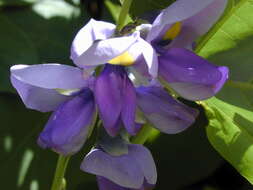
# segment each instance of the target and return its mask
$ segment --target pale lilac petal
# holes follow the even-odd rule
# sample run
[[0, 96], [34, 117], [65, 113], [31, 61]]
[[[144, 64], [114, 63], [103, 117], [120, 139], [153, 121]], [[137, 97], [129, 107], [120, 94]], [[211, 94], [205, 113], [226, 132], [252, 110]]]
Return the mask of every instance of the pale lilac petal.
[[89, 48], [81, 55], [76, 59], [76, 64], [81, 67], [90, 66], [95, 66], [107, 63], [107, 62], [123, 53], [129, 49], [137, 40], [139, 37], [139, 32], [136, 32], [129, 36], [121, 37], [110, 38], [105, 40], [101, 40], [93, 43], [93, 45]]
[[156, 184], [157, 178], [157, 173], [155, 163], [153, 158], [149, 150], [143, 146], [141, 145], [137, 145], [131, 144], [133, 145], [129, 145], [129, 152], [130, 156], [132, 154], [138, 164], [141, 168], [143, 172], [145, 179], [148, 184]]
[[167, 8], [160, 13], [153, 23], [153, 26], [150, 31], [147, 37], [147, 41], [150, 42], [156, 38], [160, 36], [169, 28], [171, 24], [187, 19], [195, 15], [207, 7], [213, 2], [216, 0], [178, 0], [172, 4]]
[[88, 88], [81, 93], [75, 97], [68, 101], [60, 105], [58, 108], [51, 116], [43, 131], [39, 136], [38, 143], [44, 148], [50, 148], [59, 153], [65, 155], [73, 154], [79, 151], [82, 146], [86, 140], [89, 130], [89, 128], [92, 122], [95, 109], [94, 101], [92, 93]]
[[136, 89], [137, 95], [137, 102], [138, 106], [143, 113], [147, 120], [156, 128], [161, 131], [165, 133], [171, 134], [178, 133], [186, 129], [193, 124], [198, 113], [196, 110], [186, 106], [172, 98], [166, 91], [159, 87], [152, 86], [150, 87], [140, 87]]
[[14, 87], [17, 91], [26, 107], [32, 109], [37, 110], [43, 112], [47, 112], [55, 110], [61, 103], [71, 98], [73, 98], [72, 97], [59, 94], [58, 92], [53, 89], [46, 89], [37, 87], [24, 83], [16, 78], [16, 77], [11, 75], [11, 82]]
[[173, 47], [189, 47], [193, 42], [195, 40], [199, 37], [207, 32], [220, 17], [224, 11], [225, 7], [226, 9], [227, 0], [214, 0], [210, 5], [201, 11], [197, 14], [183, 21], [182, 29], [180, 33], [177, 38], [174, 39], [170, 46]]
[[15, 65], [11, 67], [11, 75], [23, 83], [42, 88], [49, 89], [69, 89], [82, 88], [87, 85], [86, 81], [84, 80], [82, 76], [82, 72], [79, 68], [66, 65], [54, 64], [42, 64], [38, 65], [30, 65], [32, 66], [24, 65]]
[[157, 76], [158, 70], [158, 60], [157, 55], [155, 51], [151, 45], [144, 40], [140, 38], [134, 45], [129, 48], [129, 54], [131, 55], [137, 60], [141, 58], [140, 56], [143, 55], [143, 57], [147, 66], [148, 70], [148, 73], [154, 78], [158, 77]]
[[[119, 122], [122, 105], [121, 92], [122, 83], [122, 79], [118, 71], [123, 69], [120, 66], [106, 65], [104, 69], [100, 75], [98, 77], [95, 83], [95, 95], [97, 106], [98, 104], [99, 112], [100, 116], [103, 122], [104, 126], [108, 133], [112, 136], [116, 135], [119, 129], [118, 126], [119, 126]], [[125, 72], [123, 71], [119, 71], [120, 72]]]
[[180, 95], [185, 98], [191, 100], [201, 100], [209, 98], [215, 95], [218, 91], [224, 84], [228, 77], [228, 69], [225, 69], [225, 67], [219, 67], [211, 64], [206, 60], [198, 56], [192, 52], [188, 50], [180, 48], [172, 48], [164, 54], [159, 57], [159, 74], [163, 79], [167, 81], [172, 88]]
[[136, 135], [138, 131], [140, 128], [135, 125], [136, 104], [136, 95], [134, 87], [132, 83], [129, 79], [127, 75], [125, 75], [124, 80], [124, 85], [122, 89], [122, 93], [123, 97], [122, 102], [123, 104], [121, 112], [121, 117], [124, 125], [129, 134], [134, 135]]
[[119, 156], [113, 156], [109, 155], [101, 150], [97, 149], [93, 149], [84, 159], [81, 165], [81, 169], [84, 171], [100, 176], [106, 177], [106, 178], [120, 186], [129, 188], [133, 188], [137, 189], [141, 187], [144, 181], [144, 177], [141, 169], [138, 164], [133, 157], [127, 154]]
[[94, 43], [95, 40], [103, 40], [108, 38], [112, 36], [115, 30], [115, 25], [110, 23], [101, 21], [97, 21], [93, 19], [92, 19], [82, 28], [81, 28], [75, 37], [72, 43], [71, 50], [71, 58], [74, 62], [75, 64], [75, 60]]

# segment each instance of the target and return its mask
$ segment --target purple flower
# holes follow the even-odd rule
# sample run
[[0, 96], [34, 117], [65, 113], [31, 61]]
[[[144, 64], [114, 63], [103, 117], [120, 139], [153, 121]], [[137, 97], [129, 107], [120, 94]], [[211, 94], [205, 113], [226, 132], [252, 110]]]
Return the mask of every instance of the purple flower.
[[154, 21], [146, 39], [149, 43], [150, 42], [155, 45], [159, 45], [163, 40], [170, 40], [171, 42], [165, 46], [169, 47], [186, 47], [188, 48], [192, 46], [192, 44], [197, 38], [206, 33], [219, 18], [223, 12], [227, 4], [227, 0], [178, 0], [162, 11], [157, 17]]
[[87, 88], [77, 95], [71, 99], [61, 104], [51, 116], [44, 129], [40, 135], [38, 141], [39, 145], [44, 148], [50, 148], [54, 150], [59, 153], [67, 155], [67, 154], [71, 154], [75, 153], [79, 151], [86, 140], [89, 133], [89, 127], [92, 122], [95, 109], [95, 105], [94, 100], [93, 93]]
[[[152, 47], [146, 42], [139, 37], [139, 31], [130, 35], [119, 37], [114, 37], [115, 27], [113, 24], [92, 20], [80, 30], [73, 41], [71, 52], [71, 57], [75, 64], [81, 68], [57, 64], [45, 64], [29, 66], [25, 65], [16, 65], [11, 68], [11, 81], [21, 97], [25, 105], [29, 108], [44, 112], [54, 111], [38, 140], [39, 145], [45, 148], [51, 148], [57, 152], [65, 155], [77, 152], [85, 141], [89, 133], [89, 127], [92, 122], [95, 110], [95, 99], [99, 109], [100, 116], [108, 133], [113, 136], [117, 134], [123, 125], [132, 136], [136, 134], [141, 127], [135, 123], [136, 100], [136, 96], [134, 87], [128, 76], [124, 66], [132, 65], [138, 57], [143, 56], [148, 60], [147, 63], [153, 62], [148, 53], [151, 51], [155, 55]], [[101, 73], [95, 77], [94, 69], [100, 65], [104, 67]], [[146, 46], [147, 51], [137, 49], [141, 44]], [[136, 46], [136, 51], [130, 51], [130, 46]]]
[[227, 0], [178, 0], [159, 14], [151, 26], [147, 27], [148, 31], [145, 37], [146, 41], [150, 42], [158, 54], [159, 56], [159, 76], [169, 84], [171, 88], [175, 90], [178, 94], [186, 99], [193, 100], [201, 100], [209, 98], [215, 95], [220, 89], [228, 78], [228, 67], [219, 67], [211, 64], [206, 60], [191, 52], [193, 43], [197, 38], [206, 33], [215, 22], [216, 22], [223, 12], [227, 4]]
[[[94, 90], [96, 102], [98, 106], [100, 116], [107, 131], [112, 136], [116, 136], [123, 124], [130, 135], [134, 135], [137, 133], [140, 127], [135, 124], [136, 96], [134, 87], [131, 81], [128, 77], [129, 73], [128, 71], [134, 71], [133, 66], [139, 59], [143, 58], [146, 67], [150, 75], [155, 76], [157, 75], [158, 69], [157, 65], [158, 59], [152, 46], [141, 38], [139, 31], [137, 31], [131, 34], [119, 37], [115, 36], [115, 25], [106, 22], [91, 20], [78, 33], [73, 41], [71, 51], [71, 57], [74, 63], [88, 71], [86, 76], [89, 77], [99, 65], [103, 70], [97, 77], [95, 83]], [[137, 71], [134, 75], [139, 75]], [[123, 68], [127, 66], [127, 69]]]
[[157, 178], [157, 176], [155, 164], [151, 154], [148, 149], [141, 145], [128, 145], [128, 153], [118, 156], [113, 156], [107, 153], [100, 149], [93, 149], [84, 159], [81, 165], [82, 170], [92, 174], [97, 175], [100, 190], [115, 190], [118, 186], [118, 190], [149, 190], [146, 188], [155, 185]]
[[[55, 64], [43, 64], [39, 65], [30, 66], [24, 65], [16, 65], [11, 68], [11, 82], [18, 92], [25, 105], [29, 108], [44, 112], [54, 111], [40, 136], [39, 135], [38, 143], [44, 148], [50, 148], [64, 155], [72, 154], [80, 150], [81, 146], [84, 144], [89, 132], [89, 126], [91, 125], [95, 111], [95, 104], [92, 91], [88, 88], [89, 84], [89, 81], [83, 79], [82, 71], [78, 68], [65, 65]], [[65, 93], [61, 93], [58, 91], [65, 91]], [[70, 89], [72, 90], [70, 92], [66, 91]]]
[[172, 97], [164, 90], [160, 87], [156, 86], [152, 86], [146, 87], [142, 86], [136, 89], [137, 97], [138, 108], [142, 111], [146, 119], [156, 128], [162, 132], [172, 134], [178, 133], [186, 129], [193, 124], [198, 114], [198, 110], [196, 110], [185, 105], [176, 100]]
[[89, 68], [92, 72], [96, 66], [103, 65], [107, 63], [126, 66], [131, 66], [135, 64], [137, 60], [143, 57], [144, 58], [144, 62], [151, 76], [156, 77], [158, 70], [157, 62], [158, 62], [156, 54], [151, 45], [144, 40], [140, 36], [140, 31], [135, 31], [134, 33], [126, 35], [119, 37], [115, 36], [115, 30], [116, 26], [110, 23], [98, 21], [91, 19], [77, 34], [72, 44], [71, 51], [71, 58], [75, 64], [83, 68]]
[[174, 89], [181, 96], [187, 99], [192, 100], [200, 100], [208, 98], [212, 96], [218, 92], [226, 81], [228, 77], [228, 67], [219, 67], [211, 64], [206, 60], [196, 55], [192, 52], [188, 50], [179, 48], [172, 48], [166, 53], [159, 57], [159, 75], [165, 80], [169, 83], [170, 87]]
[[111, 136], [115, 136], [119, 132], [122, 122], [129, 134], [134, 135], [138, 132], [139, 128], [135, 124], [136, 99], [135, 89], [132, 83], [128, 77], [124, 67], [120, 66], [107, 64], [104, 69], [101, 73], [96, 80], [95, 85], [95, 90], [94, 88], [96, 101], [98, 105], [100, 116], [103, 122], [104, 126], [107, 131]]

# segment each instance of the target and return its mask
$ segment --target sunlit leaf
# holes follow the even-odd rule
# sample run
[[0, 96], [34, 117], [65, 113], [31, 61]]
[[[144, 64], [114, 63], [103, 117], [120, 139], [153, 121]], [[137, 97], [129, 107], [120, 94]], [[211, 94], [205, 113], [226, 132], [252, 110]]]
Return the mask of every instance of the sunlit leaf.
[[235, 106], [231, 104], [228, 104], [216, 98], [213, 98], [207, 101], [208, 108], [207, 114], [210, 121], [209, 125], [207, 129], [208, 138], [216, 150], [227, 160], [245, 177], [252, 183], [253, 181], [253, 124], [253, 112], [246, 109]]
[[217, 151], [237, 169], [240, 173], [242, 175], [252, 183], [253, 183], [253, 98], [253, 86], [252, 82], [253, 76], [253, 56], [252, 52], [253, 46], [253, 0], [242, 0], [240, 1], [235, 1], [234, 7], [230, 10], [221, 22], [221, 27], [211, 30], [211, 38], [204, 47], [200, 50], [199, 54], [207, 58], [211, 61], [216, 64], [228, 66], [230, 70], [230, 76], [229, 80], [220, 93], [215, 98], [205, 101], [205, 104], [210, 122], [207, 128], [207, 134], [211, 143]]
[[[114, 20], [116, 22], [119, 16], [119, 14], [121, 10], [121, 6], [118, 4], [114, 2], [109, 0], [105, 0], [105, 5], [106, 5]], [[126, 22], [127, 23], [131, 22], [131, 19], [129, 15], [127, 15]]]

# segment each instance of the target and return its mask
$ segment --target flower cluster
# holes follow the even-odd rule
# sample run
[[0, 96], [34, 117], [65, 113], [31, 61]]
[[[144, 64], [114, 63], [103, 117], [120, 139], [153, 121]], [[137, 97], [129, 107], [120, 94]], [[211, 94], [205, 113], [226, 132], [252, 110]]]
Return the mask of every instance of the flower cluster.
[[228, 68], [215, 66], [193, 52], [195, 41], [209, 30], [222, 14], [226, 6], [227, 0], [178, 0], [159, 14], [151, 24], [142, 24], [135, 27], [129, 32], [117, 31], [114, 24], [91, 19], [77, 34], [73, 41], [71, 49], [71, 58], [77, 67], [57, 64], [25, 65], [15, 65], [11, 67], [11, 82], [18, 92], [25, 105], [29, 108], [44, 112], [54, 111], [38, 139], [38, 144], [44, 148], [49, 148], [63, 155], [70, 155], [79, 151], [93, 130], [94, 123], [100, 119], [104, 129], [99, 129], [100, 133], [97, 143], [88, 155], [84, 159], [81, 165], [82, 170], [96, 175], [100, 190], [147, 190], [153, 188], [157, 179], [156, 168], [151, 153], [142, 145], [131, 144], [127, 137], [126, 133], [131, 136], [136, 135], [143, 125], [147, 123], [164, 133], [173, 134], [181, 132], [193, 124], [198, 114], [198, 111], [185, 105], [176, 99], [176, 95], [188, 100], [203, 100], [214, 96], [221, 88], [228, 77]]

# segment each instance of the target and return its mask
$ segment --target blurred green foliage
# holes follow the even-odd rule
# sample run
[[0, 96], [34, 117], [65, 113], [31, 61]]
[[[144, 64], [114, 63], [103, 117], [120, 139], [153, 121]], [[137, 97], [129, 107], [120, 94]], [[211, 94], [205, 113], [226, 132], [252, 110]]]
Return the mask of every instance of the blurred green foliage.
[[72, 64], [69, 58], [71, 41], [78, 30], [88, 19], [87, 15], [85, 11], [81, 11], [80, 7], [69, 4], [63, 1], [55, 0], [42, 0], [29, 6], [19, 7], [5, 7], [1, 10], [0, 15], [1, 28], [0, 33], [0, 39], [1, 43], [0, 48], [0, 63], [1, 61], [0, 70], [1, 73], [0, 78], [0, 91], [14, 91], [9, 81], [9, 66], [17, 64], [29, 64], [52, 63]]
[[36, 2], [38, 0], [0, 0], [0, 6], [23, 6], [31, 4]]
[[[130, 11], [130, 15], [133, 17], [138, 17], [153, 11], [156, 10], [161, 10], [167, 7], [172, 3], [176, 1], [174, 0], [133, 0]], [[111, 0], [112, 2], [117, 3], [122, 3], [123, 0]]]

